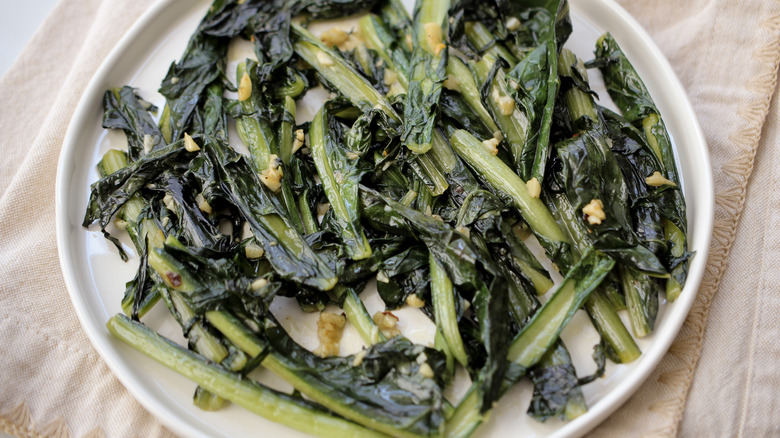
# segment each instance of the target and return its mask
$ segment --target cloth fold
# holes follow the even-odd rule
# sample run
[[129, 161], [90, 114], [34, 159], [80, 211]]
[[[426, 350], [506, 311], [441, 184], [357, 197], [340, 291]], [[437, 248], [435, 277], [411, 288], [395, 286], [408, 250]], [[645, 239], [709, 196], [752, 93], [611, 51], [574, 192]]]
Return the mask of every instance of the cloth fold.
[[[702, 0], [686, 2], [618, 0], [651, 34], [671, 63], [687, 91], [709, 143], [716, 190], [716, 224], [707, 271], [690, 316], [660, 366], [628, 402], [591, 433], [595, 436], [760, 436], [777, 434], [780, 404], [773, 395], [780, 391], [780, 348], [775, 343], [780, 302], [774, 295], [780, 285], [777, 272], [780, 194], [773, 186], [779, 176], [777, 78], [780, 55], [780, 1], [756, 0], [747, 8], [740, 0]], [[75, 107], [93, 73], [133, 23], [153, 4], [153, 0], [61, 0], [6, 75], [0, 78], [0, 248], [0, 345], [5, 353], [0, 358], [0, 431], [20, 436], [92, 437], [173, 436], [151, 414], [144, 410], [115, 377], [93, 349], [76, 318], [59, 269], [55, 235], [54, 183], [60, 148]]]

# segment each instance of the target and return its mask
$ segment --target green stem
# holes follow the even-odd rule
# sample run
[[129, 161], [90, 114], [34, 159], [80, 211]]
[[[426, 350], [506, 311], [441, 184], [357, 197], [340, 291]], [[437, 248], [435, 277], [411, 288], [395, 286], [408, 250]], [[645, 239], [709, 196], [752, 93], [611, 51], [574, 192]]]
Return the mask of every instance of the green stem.
[[300, 431], [324, 437], [342, 438], [349, 437], [383, 437], [386, 436], [325, 412], [320, 411], [294, 398], [267, 388], [242, 376], [211, 365], [202, 358], [166, 339], [139, 323], [132, 321], [123, 315], [116, 315], [107, 322], [107, 329], [117, 338], [172, 370], [193, 381], [207, 390], [269, 420], [279, 423]]
[[430, 262], [431, 293], [433, 304], [436, 325], [444, 338], [453, 357], [464, 367], [468, 366], [468, 358], [459, 329], [455, 307], [455, 292], [452, 284], [445, 271], [432, 255], [430, 255]]
[[495, 189], [505, 194], [511, 198], [515, 206], [519, 208], [525, 220], [535, 233], [553, 242], [568, 242], [568, 238], [555, 221], [550, 212], [539, 198], [534, 198], [529, 194], [524, 181], [515, 173], [499, 158], [493, 155], [474, 137], [466, 131], [458, 130], [453, 133], [450, 143], [457, 154], [469, 164]]

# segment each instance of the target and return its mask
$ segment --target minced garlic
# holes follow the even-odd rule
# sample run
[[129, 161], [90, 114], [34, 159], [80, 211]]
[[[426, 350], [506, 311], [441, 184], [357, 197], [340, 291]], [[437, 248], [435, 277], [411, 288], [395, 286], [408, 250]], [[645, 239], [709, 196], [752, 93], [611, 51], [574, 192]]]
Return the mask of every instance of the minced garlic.
[[256, 291], [261, 289], [267, 285], [269, 283], [267, 279], [263, 278], [258, 278], [251, 283], [251, 286], [252, 290]]
[[292, 152], [293, 154], [299, 150], [304, 144], [305, 135], [303, 129], [297, 129], [295, 132], [295, 137], [292, 146]]
[[244, 101], [248, 100], [251, 96], [252, 92], [252, 83], [249, 75], [245, 72], [242, 77], [238, 89], [238, 101]]
[[656, 171], [653, 174], [645, 179], [647, 185], [657, 187], [665, 185], [676, 186], [674, 182], [669, 180], [663, 176], [660, 172]]
[[274, 192], [278, 192], [281, 187], [281, 179], [283, 175], [283, 171], [281, 165], [281, 161], [276, 154], [271, 154], [269, 159], [268, 168], [260, 173], [260, 178], [264, 185]]
[[497, 146], [499, 145], [500, 141], [494, 137], [488, 140], [484, 140], [482, 143], [485, 148], [493, 155], [497, 155], [498, 151]]
[[340, 342], [346, 322], [346, 318], [344, 314], [338, 314], [330, 312], [321, 312], [317, 324], [317, 336], [320, 343], [319, 347], [313, 352], [320, 357], [326, 357], [338, 355]]
[[400, 335], [400, 331], [397, 327], [397, 323], [399, 319], [395, 315], [390, 312], [376, 312], [372, 318], [375, 323], [382, 333], [386, 338], [391, 338]]
[[256, 244], [250, 243], [245, 246], [245, 254], [247, 258], [252, 259], [256, 259], [261, 258], [264, 254], [263, 248]]
[[419, 365], [419, 374], [427, 378], [433, 378], [434, 374], [433, 370], [427, 362], [425, 362]]
[[203, 196], [202, 194], [198, 194], [195, 199], [196, 202], [200, 210], [205, 213], [210, 214], [211, 214], [213, 210], [211, 206], [208, 202]]
[[541, 193], [541, 186], [537, 178], [535, 176], [526, 182], [526, 187], [529, 194], [533, 198], [539, 198]]
[[405, 303], [412, 307], [416, 308], [420, 308], [424, 307], [425, 303], [424, 301], [419, 298], [416, 294], [410, 294], [407, 298]]
[[589, 204], [588, 204], [581, 209], [586, 216], [586, 220], [592, 225], [600, 224], [605, 218], [606, 220], [606, 215], [603, 209], [603, 203], [598, 199], [592, 199]]
[[521, 24], [521, 22], [515, 17], [511, 17], [507, 19], [505, 24], [506, 28], [510, 31], [514, 31], [520, 28]]
[[200, 148], [191, 136], [185, 132], [184, 135], [184, 146], [187, 151], [191, 152], [195, 152], [200, 150]]
[[516, 106], [514, 99], [509, 96], [503, 95], [497, 95], [496, 98], [497, 104], [502, 115], [507, 116], [511, 115], [514, 111]]
[[349, 39], [349, 34], [343, 30], [336, 27], [334, 27], [322, 33], [320, 40], [329, 47], [338, 46], [345, 42]]

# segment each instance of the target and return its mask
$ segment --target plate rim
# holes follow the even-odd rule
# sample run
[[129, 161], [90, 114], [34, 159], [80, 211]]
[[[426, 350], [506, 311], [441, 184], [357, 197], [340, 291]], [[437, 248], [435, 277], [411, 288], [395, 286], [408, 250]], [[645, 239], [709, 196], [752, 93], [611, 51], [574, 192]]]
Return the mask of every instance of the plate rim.
[[[128, 347], [111, 337], [104, 324], [90, 318], [86, 295], [79, 291], [76, 270], [68, 256], [75, 249], [68, 237], [73, 225], [69, 222], [65, 200], [70, 198], [68, 183], [74, 172], [68, 166], [73, 160], [77, 147], [76, 141], [80, 132], [76, 129], [91, 117], [87, 110], [95, 96], [102, 96], [104, 82], [124, 54], [167, 8], [183, 4], [185, 0], [159, 0], [143, 13], [122, 37], [91, 78], [75, 109], [65, 135], [58, 163], [55, 184], [55, 213], [57, 241], [60, 266], [70, 298], [82, 327], [100, 356], [123, 385], [144, 408], [168, 428], [186, 436], [208, 437], [209, 435], [178, 417], [174, 409], [156, 397], [136, 380], [126, 361], [122, 361], [117, 349]], [[551, 433], [551, 437], [582, 436], [603, 421], [626, 402], [657, 367], [679, 332], [694, 302], [706, 268], [714, 217], [714, 185], [707, 143], [687, 94], [668, 61], [649, 35], [630, 14], [613, 0], [569, 0], [572, 12], [580, 12], [587, 5], [599, 5], [620, 18], [621, 29], [630, 28], [644, 49], [648, 51], [665, 78], [671, 81], [670, 88], [678, 94], [676, 103], [689, 120], [686, 121], [690, 136], [696, 139], [704, 163], [697, 171], [696, 192], [703, 190], [702, 211], [697, 209], [696, 233], [701, 245], [691, 265], [684, 292], [674, 304], [672, 319], [665, 323], [663, 336], [655, 340], [650, 351], [644, 352], [637, 367], [584, 414]]]

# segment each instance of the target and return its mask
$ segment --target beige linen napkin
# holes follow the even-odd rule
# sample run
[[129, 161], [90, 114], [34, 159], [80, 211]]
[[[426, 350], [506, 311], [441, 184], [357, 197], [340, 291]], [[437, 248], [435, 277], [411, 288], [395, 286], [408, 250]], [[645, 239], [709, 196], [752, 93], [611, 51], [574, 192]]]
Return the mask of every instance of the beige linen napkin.
[[[717, 194], [716, 228], [706, 275], [688, 321], [660, 366], [630, 401], [591, 434], [595, 436], [673, 436], [677, 431], [686, 436], [777, 435], [778, 403], [773, 396], [780, 391], [780, 349], [777, 345], [780, 277], [777, 273], [780, 195], [775, 187], [780, 173], [777, 130], [780, 116], [776, 95], [770, 112], [780, 54], [780, 2], [768, 0], [745, 2], [740, 0], [654, 1], [620, 0], [623, 5], [645, 26], [672, 64], [688, 92], [709, 142]], [[166, 430], [129, 395], [92, 348], [75, 317], [58, 266], [54, 227], [54, 180], [60, 147], [73, 111], [91, 76], [110, 50], [153, 0], [62, 0], [0, 84], [0, 352], [0, 431], [20, 436], [82, 437], [171, 436]]]

